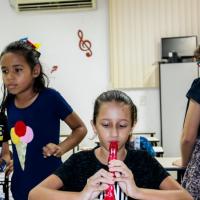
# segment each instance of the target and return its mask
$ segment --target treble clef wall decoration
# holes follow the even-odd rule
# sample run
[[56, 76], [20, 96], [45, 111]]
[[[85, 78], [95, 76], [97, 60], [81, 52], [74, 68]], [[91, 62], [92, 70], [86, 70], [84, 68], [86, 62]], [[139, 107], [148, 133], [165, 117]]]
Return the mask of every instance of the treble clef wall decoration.
[[79, 47], [81, 50], [86, 52], [86, 56], [89, 57], [93, 56], [92, 55], [91, 45], [92, 47], [92, 45], [90, 41], [88, 40], [84, 40], [83, 37], [83, 32], [80, 30], [78, 30], [78, 36], [80, 40], [79, 43]]

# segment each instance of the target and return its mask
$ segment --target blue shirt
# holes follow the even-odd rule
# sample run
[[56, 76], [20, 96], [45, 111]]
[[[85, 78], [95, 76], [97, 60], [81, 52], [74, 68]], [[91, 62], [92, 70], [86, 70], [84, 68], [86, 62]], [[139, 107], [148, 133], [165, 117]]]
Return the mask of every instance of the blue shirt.
[[25, 108], [17, 108], [14, 103], [14, 98], [10, 98], [7, 105], [8, 125], [11, 135], [12, 145], [13, 149], [14, 171], [11, 182], [11, 189], [13, 196], [15, 200], [28, 200], [28, 193], [31, 189], [54, 171], [61, 163], [61, 158], [57, 158], [53, 156], [44, 159], [42, 152], [42, 148], [49, 143], [59, 144], [60, 128], [60, 119], [63, 120], [70, 114], [73, 112], [72, 108], [58, 92], [50, 88], [46, 88], [40, 92], [36, 100], [29, 106]]

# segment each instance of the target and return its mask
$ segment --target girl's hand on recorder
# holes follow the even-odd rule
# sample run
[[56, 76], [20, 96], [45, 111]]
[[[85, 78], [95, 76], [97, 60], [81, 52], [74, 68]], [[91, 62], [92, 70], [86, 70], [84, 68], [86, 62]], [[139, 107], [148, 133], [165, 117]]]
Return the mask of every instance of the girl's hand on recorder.
[[112, 160], [111, 162], [110, 160], [108, 167], [109, 165], [109, 170], [110, 172], [114, 172], [115, 176], [114, 181], [118, 183], [120, 187], [127, 196], [129, 196], [134, 197], [136, 194], [138, 190], [138, 188], [135, 183], [133, 174], [132, 174], [131, 170], [127, 167], [123, 161], [119, 160]]
[[105, 190], [109, 187], [109, 184], [114, 184], [113, 175], [113, 174], [103, 169], [101, 169], [98, 171], [92, 176], [87, 180], [87, 184], [86, 185], [81, 193], [82, 198], [80, 199], [85, 200], [92, 200], [96, 198], [100, 193], [101, 192]]

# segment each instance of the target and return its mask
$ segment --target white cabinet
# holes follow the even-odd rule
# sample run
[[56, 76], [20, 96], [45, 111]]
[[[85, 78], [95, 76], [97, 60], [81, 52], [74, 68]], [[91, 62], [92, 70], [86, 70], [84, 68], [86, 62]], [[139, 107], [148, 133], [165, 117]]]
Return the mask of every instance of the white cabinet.
[[160, 64], [159, 68], [160, 72], [160, 100], [161, 122], [161, 143], [163, 147], [164, 151], [164, 156], [180, 156], [180, 139], [185, 113], [187, 102], [186, 94], [191, 85], [193, 80], [198, 77], [198, 68], [196, 62], [190, 63], [178, 63]]

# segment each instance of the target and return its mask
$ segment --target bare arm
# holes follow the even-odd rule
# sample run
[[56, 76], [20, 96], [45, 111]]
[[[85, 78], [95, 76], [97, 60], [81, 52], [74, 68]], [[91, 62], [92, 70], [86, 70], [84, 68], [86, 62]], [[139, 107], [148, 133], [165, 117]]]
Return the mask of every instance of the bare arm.
[[53, 155], [59, 157], [60, 157], [66, 152], [70, 150], [80, 143], [85, 136], [87, 132], [87, 130], [83, 122], [75, 112], [72, 112], [71, 114], [66, 117], [64, 121], [70, 127], [72, 131], [70, 135], [63, 141], [59, 144], [50, 143], [43, 147], [43, 153], [44, 157], [47, 157]]
[[[89, 200], [93, 199], [98, 196], [99, 193], [108, 188], [109, 184], [114, 184], [113, 175], [112, 173], [105, 170], [101, 169], [92, 176], [88, 180], [86, 185], [81, 192], [58, 191], [60, 190], [57, 190], [63, 186], [63, 182], [59, 177], [55, 175], [51, 175], [38, 185], [30, 191], [29, 196], [29, 200], [64, 200], [68, 199], [73, 200]], [[145, 200], [189, 200], [193, 199], [188, 192], [181, 187], [174, 179], [169, 176], [164, 179], [160, 185], [160, 190], [139, 188], [136, 185], [131, 171], [127, 168], [126, 168], [125, 164], [121, 161], [115, 160], [117, 161], [112, 162], [110, 169], [118, 169], [116, 173], [116, 178], [114, 178], [118, 183], [122, 190], [129, 196], [136, 199]]]
[[200, 104], [199, 104], [195, 101], [191, 99], [189, 103], [189, 105], [186, 116], [185, 120], [182, 134], [181, 139], [181, 146], [182, 164], [183, 166], [187, 166], [188, 163], [190, 159], [194, 146], [197, 137], [200, 120]]
[[115, 171], [115, 177], [116, 175], [115, 181], [117, 181], [120, 187], [126, 194], [126, 195], [135, 199], [146, 200], [192, 200], [192, 198], [190, 194], [177, 182], [170, 176], [167, 176], [161, 183], [159, 187], [160, 190], [156, 189], [139, 188], [136, 184], [132, 172], [122, 161], [118, 160], [114, 160], [109, 163], [109, 170], [111, 171]]
[[151, 200], [149, 199], [158, 200], [191, 200], [193, 199], [190, 194], [177, 183], [172, 177], [169, 176], [163, 180], [160, 186], [160, 190], [150, 189], [139, 188], [138, 190], [137, 199], [146, 200]]
[[10, 151], [9, 150], [9, 146], [8, 142], [4, 142], [3, 141], [2, 146], [1, 158], [5, 160], [7, 164], [8, 162], [9, 164], [9, 162], [11, 159]]
[[113, 184], [113, 174], [103, 169], [101, 169], [95, 173], [92, 177], [88, 178], [87, 183], [81, 192], [77, 192], [61, 191], [57, 190], [63, 186], [63, 182], [62, 181], [58, 176], [54, 175], [52, 175], [48, 177], [42, 182], [30, 191], [28, 200], [67, 200], [65, 199], [74, 200], [92, 200], [96, 198], [99, 194], [101, 192], [108, 188], [108, 184]]
[[77, 145], [82, 141], [85, 136], [87, 132], [87, 129], [83, 122], [78, 115], [74, 112], [71, 113], [73, 114], [71, 114], [64, 119], [65, 123], [70, 127], [72, 131], [69, 137], [68, 137], [62, 142], [58, 145], [61, 147], [62, 154], [63, 154], [68, 151], [75, 147]]
[[68, 199], [73, 200], [81, 200], [80, 193], [78, 192], [71, 192], [59, 191], [58, 189], [62, 187], [63, 185], [62, 181], [61, 180], [58, 176], [54, 175], [51, 175], [43, 181], [37, 186], [30, 191], [29, 195], [28, 200], [64, 200]]

